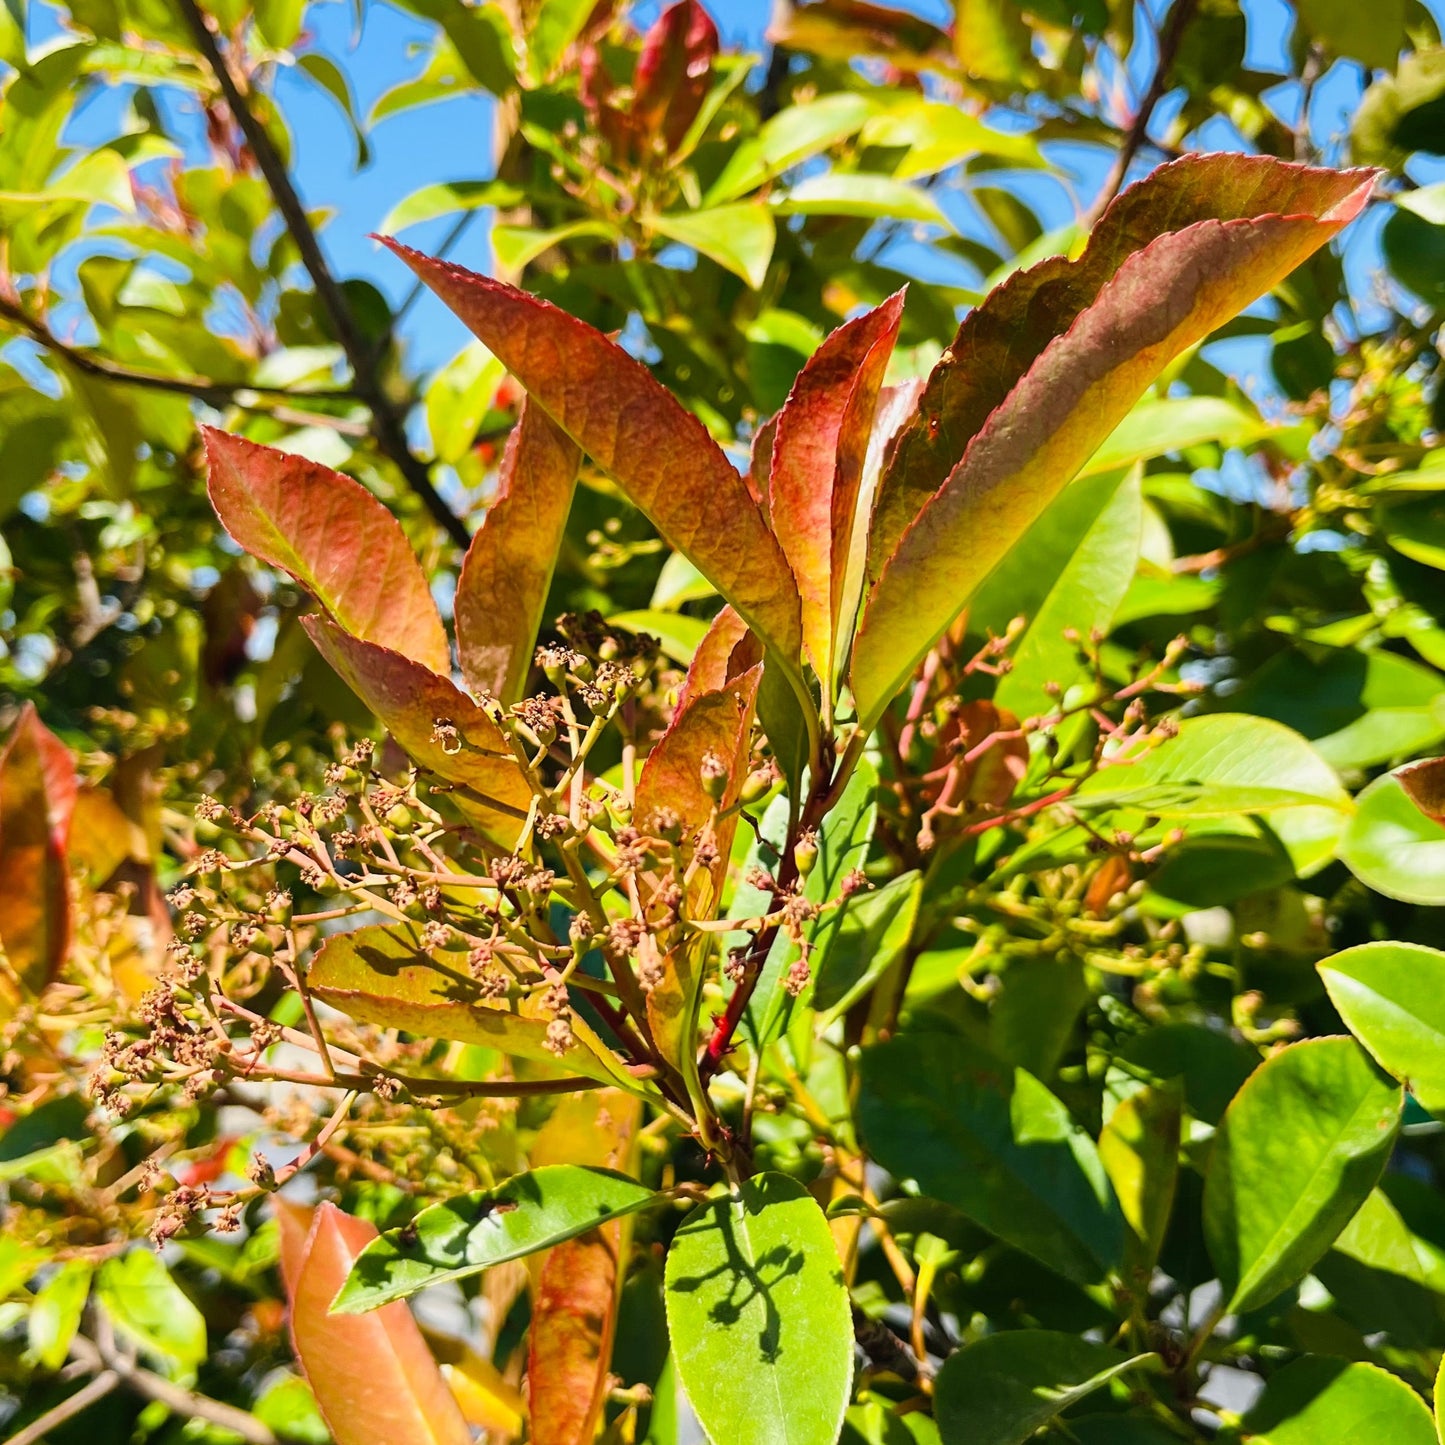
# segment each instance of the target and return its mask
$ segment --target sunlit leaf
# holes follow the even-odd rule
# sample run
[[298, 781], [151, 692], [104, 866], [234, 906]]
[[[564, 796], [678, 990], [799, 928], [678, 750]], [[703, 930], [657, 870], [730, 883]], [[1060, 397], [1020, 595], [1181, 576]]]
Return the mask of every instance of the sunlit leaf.
[[461, 568], [454, 605], [458, 653], [463, 673], [471, 687], [511, 705], [523, 695], [581, 460], [577, 447], [536, 404], [527, 403], [508, 441], [499, 472], [497, 493], [474, 536]]
[[954, 615], [1033, 519], [1102, 444], [1167, 362], [1276, 284], [1355, 216], [1367, 200], [1373, 175], [1286, 166], [1265, 157], [1195, 156], [1170, 164], [1124, 194], [1110, 207], [1078, 262], [1057, 258], [1015, 275], [968, 316], [921, 398], [918, 416], [901, 437], [880, 489], [869, 546], [870, 577], [875, 579], [855, 644], [851, 683], [864, 720], [875, 717]]
[[94, 1290], [96, 1301], [105, 1309], [117, 1332], [170, 1372], [191, 1376], [207, 1355], [206, 1323], [199, 1309], [173, 1280], [164, 1262], [150, 1249], [140, 1246], [106, 1260], [96, 1276]]
[[1295, 1360], [1270, 1378], [1262, 1395], [1242, 1421], [1249, 1439], [1263, 1445], [1318, 1445], [1322, 1442], [1372, 1439], [1396, 1445], [1437, 1445], [1431, 1412], [1405, 1381], [1372, 1363], [1312, 1356]]
[[267, 564], [282, 569], [302, 584], [344, 629], [358, 639], [392, 649], [437, 674], [450, 673], [450, 648], [424, 573], [411, 546], [392, 514], [359, 483], [319, 465], [206, 427], [209, 494], [222, 523], [241, 546]]
[[370, 1445], [381, 1438], [398, 1445], [469, 1445], [472, 1434], [405, 1304], [397, 1302], [361, 1317], [330, 1314], [330, 1306], [359, 1253], [377, 1236], [374, 1226], [325, 1203], [312, 1210], [277, 1197], [272, 1202], [280, 1228], [282, 1272], [290, 1308], [291, 1337], [297, 1355], [337, 1445]]
[[1405, 790], [1397, 774], [1386, 774], [1374, 780], [1358, 797], [1357, 806], [1339, 843], [1339, 856], [1360, 881], [1385, 896], [1419, 904], [1445, 905], [1445, 825], [1422, 812]]
[[697, 251], [740, 277], [753, 289], [762, 289], [776, 240], [776, 228], [768, 207], [755, 203], [737, 203], [698, 211], [662, 214], [650, 218], [648, 224], [655, 233]]
[[674, 1362], [695, 1413], [714, 1445], [834, 1445], [847, 1405], [852, 1374], [853, 1340], [847, 1293], [828, 1224], [820, 1208], [796, 1181], [768, 1172], [752, 1178], [735, 1191], [691, 1212], [675, 1234], [666, 1264], [667, 1321]]
[[1401, 1092], [1351, 1038], [1320, 1038], [1294, 1044], [1280, 1050], [1250, 1076], [1222, 1119], [1209, 1156], [1203, 1206], [1203, 1230], [1230, 1312], [1245, 1312], [1265, 1304], [1301, 1279], [1328, 1248], [1377, 1183], [1395, 1139], [1401, 1113]]

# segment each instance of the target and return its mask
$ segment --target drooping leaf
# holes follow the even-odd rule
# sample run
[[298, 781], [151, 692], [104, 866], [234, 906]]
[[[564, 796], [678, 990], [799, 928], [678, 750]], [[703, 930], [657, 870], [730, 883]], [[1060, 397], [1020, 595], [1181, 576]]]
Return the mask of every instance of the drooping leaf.
[[42, 724], [33, 704], [25, 704], [0, 756], [0, 942], [11, 965], [30, 990], [38, 992], [55, 977], [68, 951], [71, 927], [67, 851], [72, 814], [79, 794], [74, 762], [64, 744]]
[[149, 1248], [137, 1247], [106, 1260], [95, 1277], [95, 1300], [103, 1307], [118, 1333], [169, 1371], [191, 1376], [207, 1355], [206, 1323], [199, 1309], [174, 1281], [163, 1261]]
[[[326, 661], [385, 726], [412, 760], [456, 788], [450, 795], [461, 811], [489, 835], [509, 848], [517, 836], [532, 799], [531, 790], [501, 734], [487, 713], [445, 676], [433, 672], [406, 655], [352, 636], [323, 617], [307, 616], [302, 623]], [[457, 731], [455, 741], [437, 725], [448, 724]]]
[[484, 1002], [468, 970], [466, 952], [428, 951], [420, 943], [419, 928], [374, 925], [330, 937], [313, 958], [306, 978], [312, 995], [358, 1020], [387, 1028], [399, 1028], [424, 1038], [442, 1038], [494, 1048], [507, 1054], [556, 1066], [560, 1071], [635, 1090], [638, 1086], [620, 1062], [578, 1015], [571, 1018], [573, 1042], [559, 1055], [548, 1044], [549, 1011], [539, 995], [528, 993], [511, 1002]]
[[[607, 1399], [618, 1305], [619, 1277], [629, 1251], [632, 1217], [630, 1212], [569, 1237], [548, 1250], [537, 1277], [529, 1341], [528, 1389], [531, 1438], [538, 1445], [591, 1445]], [[640, 1116], [639, 1101], [613, 1090], [604, 1094], [570, 1097], [551, 1116], [533, 1148], [533, 1158], [550, 1159], [560, 1154], [592, 1166], [629, 1164]]]
[[1383, 1068], [1400, 1080], [1425, 1108], [1438, 1115], [1445, 1113], [1445, 953], [1418, 944], [1379, 942], [1360, 945], [1331, 956], [1316, 966], [1333, 1003], [1350, 1030]]
[[613, 477], [676, 549], [685, 554], [787, 664], [798, 657], [800, 634], [797, 593], [781, 551], [739, 475], [699, 421], [680, 406], [637, 360], [591, 327], [527, 293], [387, 241], [388, 245], [452, 308], [564, 431]]
[[1422, 812], [1404, 789], [1397, 773], [1378, 777], [1356, 798], [1356, 808], [1339, 843], [1339, 855], [1358, 880], [1385, 896], [1419, 904], [1445, 905], [1445, 825]]
[[424, 1209], [405, 1228], [388, 1231], [361, 1251], [333, 1305], [342, 1313], [362, 1313], [441, 1282], [466, 1278], [497, 1265], [544, 1249], [622, 1215], [649, 1207], [661, 1198], [656, 1192], [616, 1171], [553, 1164], [522, 1173], [489, 1190], [475, 1191]]
[[276, 1196], [272, 1203], [280, 1229], [281, 1267], [290, 1309], [290, 1330], [295, 1351], [337, 1445], [368, 1445], [382, 1438], [397, 1445], [468, 1445], [472, 1434], [405, 1304], [394, 1303], [361, 1317], [331, 1314], [330, 1307], [358, 1256], [377, 1235], [373, 1225], [325, 1203], [312, 1210]]
[[507, 444], [499, 472], [498, 490], [469, 546], [459, 577], [454, 606], [459, 660], [464, 677], [473, 689], [512, 704], [522, 696], [572, 498], [580, 457], [577, 447], [536, 404], [526, 403]]
[[1022, 1445], [1059, 1413], [1128, 1369], [1157, 1365], [1158, 1356], [1147, 1354], [1130, 1357], [1072, 1334], [1033, 1329], [1004, 1331], [973, 1342], [949, 1356], [936, 1381], [935, 1405], [942, 1445]]
[[1000, 1064], [952, 1034], [909, 1033], [864, 1051], [857, 1119], [871, 1157], [899, 1179], [914, 1179], [925, 1194], [946, 1201], [995, 1235], [1070, 1279], [1095, 1282], [1121, 1261], [1125, 1224], [1091, 1137], [1072, 1120], [1062, 1102], [1029, 1073]]
[[1056, 258], [1013, 276], [967, 317], [924, 392], [917, 417], [901, 437], [880, 488], [869, 545], [871, 591], [855, 644], [851, 679], [861, 718], [873, 720], [995, 564], [1118, 424], [1167, 362], [1268, 290], [1351, 220], [1365, 204], [1373, 178], [1369, 173], [1313, 170], [1259, 157], [1196, 156], [1169, 164], [1121, 195], [1104, 215], [1078, 262]]
[[391, 649], [441, 675], [450, 673], [450, 648], [420, 563], [393, 515], [359, 483], [318, 464], [209, 428], [203, 428], [208, 464], [208, 491], [215, 510], [233, 539], [257, 558], [290, 574], [310, 592], [343, 629], [360, 640]]
[[835, 568], [846, 561], [863, 461], [882, 378], [901, 323], [904, 293], [900, 291], [879, 307], [836, 328], [806, 362], [776, 420], [768, 487], [769, 513], [791, 567], [801, 597], [804, 646], [825, 686], [831, 674], [835, 610]]
[[441, 216], [486, 207], [504, 209], [516, 206], [524, 199], [524, 191], [499, 180], [445, 182], [424, 186], [401, 201], [386, 216], [378, 228], [387, 235]]
[[1245, 1312], [1267, 1303], [1299, 1280], [1325, 1252], [1378, 1182], [1398, 1130], [1402, 1093], [1351, 1038], [1319, 1038], [1284, 1047], [1253, 1073], [1231, 1104], [1219, 1126], [1209, 1158], [1203, 1202], [1203, 1231], [1231, 1312]]
[[1262, 1395], [1242, 1421], [1247, 1438], [1262, 1445], [1320, 1445], [1324, 1441], [1376, 1440], [1394, 1445], [1438, 1445], [1429, 1409], [1407, 1383], [1375, 1364], [1308, 1355], [1291, 1363], [1270, 1378]]
[[714, 1445], [833, 1445], [841, 1426], [852, 1380], [853, 1339], [847, 1291], [827, 1222], [820, 1208], [796, 1180], [766, 1172], [688, 1215], [674, 1237], [666, 1263], [667, 1321], [674, 1365], [701, 1424]]

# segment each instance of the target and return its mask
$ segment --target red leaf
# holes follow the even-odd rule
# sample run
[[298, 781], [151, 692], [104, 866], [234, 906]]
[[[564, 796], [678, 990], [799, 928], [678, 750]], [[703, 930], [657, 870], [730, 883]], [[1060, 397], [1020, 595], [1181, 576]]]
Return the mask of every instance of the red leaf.
[[793, 571], [801, 598], [804, 645], [820, 678], [828, 680], [832, 671], [833, 597], [832, 569], [840, 532], [845, 556], [866, 446], [882, 378], [901, 322], [904, 294], [901, 290], [879, 307], [842, 325], [828, 336], [800, 372], [775, 424], [768, 495], [770, 516]]
[[685, 411], [640, 362], [595, 329], [549, 303], [513, 287], [422, 254], [387, 238], [379, 238], [448, 304], [560, 426], [650, 518], [667, 541], [690, 560], [790, 667], [796, 662], [802, 642], [798, 595], [787, 562], [742, 478], [697, 418]]
[[[485, 711], [446, 677], [397, 652], [356, 638], [328, 619], [312, 615], [301, 620], [321, 654], [360, 699], [388, 729], [398, 744], [415, 763], [465, 790], [450, 794], [460, 811], [496, 841], [509, 848], [518, 836], [531, 799], [531, 791], [502, 735]], [[460, 751], [436, 733], [438, 722], [450, 723], [459, 734]]]
[[78, 781], [69, 749], [42, 724], [33, 704], [26, 703], [0, 756], [0, 939], [10, 963], [27, 987], [37, 993], [55, 978], [65, 958], [71, 931], [67, 852], [69, 829], [78, 793]]
[[209, 428], [202, 428], [208, 463], [208, 492], [218, 516], [236, 542], [257, 558], [288, 573], [307, 589], [344, 629], [367, 642], [394, 649], [435, 673], [450, 674], [450, 648], [424, 573], [398, 522], [382, 503], [356, 481], [316, 463]]
[[1368, 198], [1375, 172], [1317, 170], [1262, 157], [1213, 154], [1174, 161], [1126, 192], [1108, 209], [1078, 262], [1056, 257], [1010, 279], [966, 319], [929, 381], [916, 419], [901, 434], [879, 492], [869, 544], [871, 591], [855, 642], [851, 678], [861, 721], [870, 725], [990, 570], [1119, 423], [1168, 362], [1278, 283], [1358, 214]]
[[[591, 1445], [605, 1403], [617, 1310], [619, 1261], [626, 1251], [634, 1220], [617, 1220], [549, 1250], [538, 1273], [529, 1344], [528, 1389], [532, 1445]], [[528, 1158], [533, 1169], [552, 1162], [627, 1170], [640, 1113], [638, 1101], [613, 1091], [565, 1098], [539, 1134]]]
[[454, 605], [460, 667], [469, 685], [509, 705], [521, 699], [571, 501], [580, 459], [576, 445], [534, 403], [526, 403], [509, 439], [500, 470], [499, 491], [473, 538], [460, 573]]
[[319, 1408], [338, 1445], [470, 1445], [472, 1435], [406, 1304], [397, 1302], [362, 1315], [330, 1315], [330, 1306], [358, 1254], [378, 1234], [372, 1225], [325, 1202], [313, 1211], [277, 1197], [272, 1200], [280, 1232], [281, 1268], [290, 1305], [291, 1336], [295, 1353], [315, 1394]]
[[719, 48], [718, 32], [710, 16], [697, 0], [681, 0], [666, 9], [646, 34], [634, 74], [634, 96], [631, 113], [637, 128], [646, 134], [661, 135], [668, 153], [676, 151], [700, 110], [710, 82], [712, 61]]

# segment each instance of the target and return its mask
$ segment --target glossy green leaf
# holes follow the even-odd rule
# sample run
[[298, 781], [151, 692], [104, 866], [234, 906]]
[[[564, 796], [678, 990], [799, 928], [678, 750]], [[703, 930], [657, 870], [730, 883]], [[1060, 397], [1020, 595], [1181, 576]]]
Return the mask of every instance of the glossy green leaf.
[[922, 896], [922, 874], [909, 871], [878, 889], [853, 895], [842, 908], [840, 921], [815, 963], [812, 1003], [818, 1015], [816, 1025], [820, 1032], [866, 994], [899, 958], [911, 937]]
[[1086, 463], [1080, 474], [1085, 476], [1122, 467], [1210, 442], [1225, 447], [1245, 447], [1270, 435], [1276, 428], [1239, 402], [1211, 395], [1170, 398], [1149, 397], [1136, 405]]
[[[1381, 531], [1391, 547], [1406, 557], [1436, 569], [1445, 569], [1445, 496], [1432, 494], [1383, 507], [1377, 514]], [[1445, 257], [1445, 227], [1432, 228], [1441, 236], [1441, 254]], [[1440, 260], [1431, 258], [1431, 275], [1441, 275]]]
[[[1045, 714], [1058, 704], [1044, 686], [1052, 682], [1066, 689], [1080, 676], [1079, 639], [1086, 642], [1092, 630], [1106, 631], [1137, 570], [1143, 516], [1142, 492], [1137, 472], [1115, 473], [1080, 479], [1065, 489], [1021, 538], [984, 585], [970, 610], [969, 627], [980, 635], [1003, 635], [1013, 617], [1025, 616], [1029, 627], [1010, 653], [1013, 668], [998, 682], [993, 701], [1021, 718]], [[1064, 636], [1071, 629], [1076, 641]]]
[[469, 1277], [499, 1264], [538, 1252], [604, 1223], [653, 1205], [664, 1197], [616, 1171], [554, 1164], [520, 1174], [491, 1189], [465, 1194], [423, 1210], [404, 1228], [389, 1231], [370, 1243], [358, 1256], [333, 1306], [340, 1313], [361, 1313], [439, 1283]]
[[970, 314], [933, 375], [880, 487], [869, 546], [870, 595], [855, 644], [851, 681], [862, 718], [872, 721], [1006, 551], [1116, 427], [1166, 363], [1276, 284], [1356, 215], [1367, 199], [1372, 176], [1284, 166], [1265, 158], [1203, 156], [1168, 164], [1113, 202], [1078, 262], [1056, 259], [1017, 274]]
[[699, 211], [670, 213], [651, 217], [648, 224], [655, 233], [692, 249], [737, 275], [755, 290], [763, 288], [776, 239], [776, 227], [768, 208], [760, 203], [740, 203], [719, 206]]
[[528, 402], [511, 434], [499, 470], [497, 490], [467, 551], [458, 580], [454, 606], [458, 656], [464, 677], [475, 692], [492, 696], [509, 706], [519, 701], [525, 691], [556, 561], [562, 542], [581, 458], [578, 448], [537, 405]]
[[904, 181], [935, 173], [978, 155], [994, 156], [1008, 161], [1013, 166], [1038, 167], [1044, 163], [1033, 136], [996, 130], [968, 112], [945, 102], [908, 97], [867, 120], [858, 139], [861, 145], [904, 150], [904, 155], [892, 172], [895, 180]]
[[1121, 1262], [1125, 1223], [1091, 1137], [1073, 1121], [1063, 1103], [1033, 1076], [1001, 1064], [953, 1034], [913, 1032], [864, 1051], [857, 1120], [870, 1156], [898, 1179], [914, 1179], [924, 1193], [949, 1203], [992, 1233], [1066, 1277], [1083, 1282], [1097, 1281]]
[[392, 514], [359, 483], [320, 465], [205, 427], [209, 496], [223, 524], [241, 546], [269, 565], [285, 570], [310, 592], [343, 629], [363, 641], [395, 650], [437, 674], [450, 673], [450, 648], [425, 575], [413, 549]]
[[502, 181], [489, 180], [485, 181], [462, 181], [437, 183], [422, 187], [405, 198], [390, 210], [377, 228], [384, 234], [391, 234], [442, 216], [489, 207], [508, 209], [521, 203], [525, 193], [515, 186]]
[[163, 1260], [150, 1249], [141, 1245], [104, 1261], [96, 1277], [94, 1289], [96, 1301], [104, 1308], [118, 1334], [152, 1358], [161, 1362], [172, 1372], [191, 1376], [207, 1355], [206, 1323], [198, 1308], [172, 1278]]
[[687, 1216], [676, 1233], [667, 1257], [665, 1283], [668, 1330], [676, 1369], [697, 1417], [714, 1445], [834, 1445], [848, 1404], [853, 1366], [853, 1338], [848, 1297], [832, 1237], [821, 1209], [796, 1180], [765, 1172]]
[[942, 1445], [1021, 1445], [1067, 1407], [1098, 1389], [1126, 1370], [1157, 1365], [1158, 1357], [1149, 1353], [1131, 1357], [1074, 1335], [1044, 1330], [1007, 1330], [970, 1343], [949, 1357], [936, 1379], [935, 1406]]
[[312, 1210], [275, 1195], [271, 1203], [280, 1227], [280, 1262], [289, 1308], [292, 1344], [337, 1445], [369, 1445], [381, 1439], [396, 1445], [468, 1445], [472, 1435], [417, 1325], [404, 1304], [398, 1302], [361, 1317], [331, 1314], [330, 1307], [359, 1254], [377, 1235], [368, 1221], [345, 1214], [329, 1201]]
[[1403, 1095], [1351, 1038], [1312, 1039], [1281, 1049], [1248, 1079], [1222, 1119], [1209, 1156], [1203, 1207], [1204, 1234], [1231, 1312], [1245, 1312], [1265, 1304], [1300, 1280], [1328, 1248], [1379, 1180], [1397, 1134]]
[[552, 1065], [564, 1072], [633, 1089], [638, 1087], [624, 1067], [578, 1015], [571, 1018], [573, 1042], [561, 1055], [549, 1048], [547, 1034], [551, 1016], [538, 995], [528, 994], [510, 1002], [483, 1001], [468, 968], [465, 950], [428, 952], [420, 942], [420, 927], [375, 925], [330, 937], [313, 958], [307, 976], [309, 991], [317, 998], [358, 1020], [387, 1028], [398, 1028], [423, 1038], [443, 1038], [493, 1048], [510, 1055]]
[[784, 557], [739, 474], [697, 419], [685, 411], [637, 360], [591, 327], [525, 292], [388, 242], [428, 285], [440, 295], [574, 441], [611, 475], [678, 550], [686, 554], [788, 665], [798, 657], [801, 637], [797, 592]]
[[1086, 781], [1079, 795], [1095, 805], [1127, 806], [1166, 816], [1220, 817], [1240, 813], [1265, 813], [1320, 804], [1344, 812], [1350, 802], [1333, 769], [1295, 731], [1269, 720], [1241, 714], [1215, 714], [1184, 719], [1176, 736], [1141, 753], [1124, 755], [1115, 766], [1105, 767]]
[[606, 222], [588, 220], [569, 223], [560, 227], [545, 229], [507, 225], [495, 225], [489, 234], [496, 265], [505, 272], [517, 274], [547, 252], [566, 242], [590, 237], [605, 240], [616, 240], [616, 231]]
[[1321, 1445], [1325, 1442], [1372, 1441], [1394, 1445], [1438, 1445], [1430, 1411], [1415, 1391], [1401, 1379], [1375, 1364], [1314, 1356], [1295, 1360], [1269, 1379], [1266, 1389], [1242, 1422], [1247, 1438], [1262, 1445]]
[[1349, 1028], [1382, 1067], [1400, 1080], [1425, 1108], [1438, 1115], [1445, 1113], [1445, 953], [1418, 944], [1382, 942], [1361, 945], [1332, 956], [1316, 966], [1334, 1005]]
[[1388, 897], [1426, 905], [1445, 905], [1445, 826], [1425, 815], [1407, 795], [1395, 773], [1379, 777], [1361, 793], [1339, 845], [1339, 856], [1362, 883]]
[[932, 225], [951, 231], [955, 228], [938, 203], [928, 191], [889, 176], [834, 171], [823, 175], [806, 178], [772, 200], [772, 207], [780, 215], [831, 215]]
[[427, 423], [434, 453], [439, 460], [455, 464], [461, 461], [474, 447], [478, 433], [489, 413], [505, 375], [505, 368], [478, 342], [472, 341], [436, 373], [427, 386], [424, 399]]
[[755, 189], [787, 169], [856, 133], [876, 108], [868, 96], [853, 92], [831, 94], [804, 104], [787, 107], [764, 123], [755, 136], [748, 138], [734, 150], [723, 169], [703, 197], [708, 207], [731, 201]]
[[1110, 1067], [1107, 1089], [1114, 1098], [1124, 1098], [1131, 1088], [1146, 1083], [1162, 1084], [1177, 1079], [1183, 1086], [1185, 1107], [1195, 1119], [1216, 1126], [1232, 1099], [1259, 1063], [1259, 1054], [1221, 1030], [1194, 1023], [1166, 1023], [1124, 1042]]

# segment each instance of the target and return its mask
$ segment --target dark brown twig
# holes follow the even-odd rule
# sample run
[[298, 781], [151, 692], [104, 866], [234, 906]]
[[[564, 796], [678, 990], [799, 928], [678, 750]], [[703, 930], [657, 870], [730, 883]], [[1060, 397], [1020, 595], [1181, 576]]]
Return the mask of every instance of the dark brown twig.
[[243, 86], [220, 47], [212, 21], [195, 0], [176, 0], [200, 51], [215, 76], [234, 119], [244, 135], [314, 285], [317, 296], [351, 365], [355, 390], [371, 411], [373, 436], [382, 452], [390, 459], [439, 524], [459, 547], [466, 548], [471, 540], [464, 524], [447, 506], [431, 482], [427, 466], [410, 450], [400, 415], [383, 389], [376, 370], [374, 353], [358, 327], [342, 289], [332, 273], [299, 196], [269, 134], [247, 102]]
[[1196, 0], [1175, 0], [1158, 40], [1158, 56], [1155, 70], [1100, 192], [1089, 211], [1087, 223], [1091, 227], [1123, 187], [1129, 168], [1148, 137], [1148, 127], [1159, 102], [1167, 92], [1170, 72], [1186, 27], [1194, 11]]

